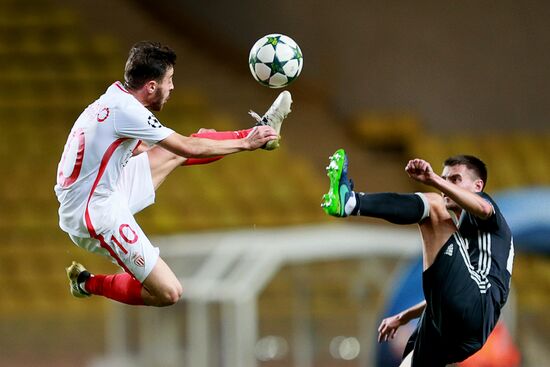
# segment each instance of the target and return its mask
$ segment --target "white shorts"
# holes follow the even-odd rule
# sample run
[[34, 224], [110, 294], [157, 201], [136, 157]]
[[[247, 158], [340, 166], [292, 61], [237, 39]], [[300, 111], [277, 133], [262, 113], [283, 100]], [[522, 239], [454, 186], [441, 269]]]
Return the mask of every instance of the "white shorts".
[[130, 159], [121, 174], [117, 189], [107, 200], [108, 205], [90, 206], [90, 218], [95, 230], [95, 237], [91, 238], [80, 237], [69, 234], [72, 241], [77, 245], [85, 250], [103, 255], [132, 275], [142, 283], [152, 271], [159, 257], [159, 249], [153, 246], [134, 218], [134, 214], [154, 203], [155, 195], [147, 153], [142, 153]]

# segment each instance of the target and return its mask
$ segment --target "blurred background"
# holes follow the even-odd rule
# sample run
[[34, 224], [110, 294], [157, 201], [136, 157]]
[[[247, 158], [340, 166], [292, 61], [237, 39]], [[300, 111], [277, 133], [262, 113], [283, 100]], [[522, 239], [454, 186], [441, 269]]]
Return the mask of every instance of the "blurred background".
[[[423, 157], [438, 170], [446, 156], [461, 153], [478, 155], [490, 167], [487, 191], [497, 199], [514, 232], [516, 249], [512, 295], [494, 339], [478, 358], [461, 366], [541, 366], [550, 365], [550, 317], [546, 308], [550, 300], [550, 73], [550, 3], [543, 1], [375, 1], [281, 0], [277, 2], [250, 1], [120, 0], [0, 0], [0, 125], [0, 169], [4, 178], [0, 184], [0, 366], [295, 366], [299, 367], [394, 366], [410, 330], [403, 330], [393, 344], [376, 346], [376, 330], [381, 319], [421, 300], [418, 233], [414, 227], [397, 227], [364, 218], [341, 221], [326, 217], [318, 205], [328, 183], [324, 171], [329, 155], [342, 146], [350, 153], [350, 173], [360, 191], [425, 191], [407, 178], [402, 169], [409, 158]], [[259, 151], [231, 156], [208, 166], [183, 168], [173, 174], [158, 191], [156, 204], [138, 215], [138, 221], [183, 282], [185, 297], [176, 307], [157, 310], [127, 307], [96, 297], [79, 301], [69, 295], [64, 268], [77, 259], [95, 273], [119, 271], [104, 259], [76, 247], [58, 227], [57, 202], [53, 191], [56, 169], [67, 135], [77, 116], [113, 82], [122, 79], [127, 52], [136, 40], [158, 40], [173, 47], [178, 55], [173, 96], [158, 117], [166, 125], [187, 136], [204, 126], [220, 130], [248, 128], [253, 123], [246, 111], [265, 112], [278, 92], [259, 85], [251, 76], [247, 64], [249, 49], [259, 37], [271, 33], [285, 33], [299, 43], [305, 59], [301, 77], [289, 87], [295, 103], [283, 129], [282, 149], [274, 152]]]

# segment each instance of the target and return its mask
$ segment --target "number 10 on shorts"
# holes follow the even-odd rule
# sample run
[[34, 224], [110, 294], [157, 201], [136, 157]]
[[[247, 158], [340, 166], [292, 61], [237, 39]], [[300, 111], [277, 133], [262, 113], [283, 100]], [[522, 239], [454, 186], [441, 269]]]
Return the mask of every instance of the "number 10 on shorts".
[[[119, 228], [119, 232], [120, 236], [125, 243], [129, 244], [133, 244], [138, 241], [138, 236], [136, 232], [127, 224], [121, 224]], [[120, 241], [113, 235], [111, 239], [121, 250], [124, 254], [128, 254], [128, 251]]]

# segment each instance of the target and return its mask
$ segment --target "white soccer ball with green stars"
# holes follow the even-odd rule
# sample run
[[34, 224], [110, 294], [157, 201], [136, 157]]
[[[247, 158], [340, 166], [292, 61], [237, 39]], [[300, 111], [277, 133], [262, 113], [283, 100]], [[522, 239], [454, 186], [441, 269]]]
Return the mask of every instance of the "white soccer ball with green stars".
[[269, 34], [259, 39], [252, 48], [249, 55], [249, 65], [251, 73], [258, 82], [265, 86], [272, 88], [278, 88], [285, 87], [296, 79], [299, 75], [303, 66], [303, 56], [299, 46], [294, 40], [287, 36], [280, 34]]

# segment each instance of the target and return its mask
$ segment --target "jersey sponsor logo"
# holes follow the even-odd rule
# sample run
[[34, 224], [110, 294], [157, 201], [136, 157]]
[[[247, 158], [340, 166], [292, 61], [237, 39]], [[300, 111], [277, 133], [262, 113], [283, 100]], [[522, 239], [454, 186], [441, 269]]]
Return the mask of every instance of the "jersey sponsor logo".
[[148, 125], [154, 128], [161, 128], [162, 126], [162, 125], [155, 116], [152, 115], [148, 117], [147, 121]]
[[102, 123], [109, 117], [110, 111], [108, 107], [105, 107], [99, 111], [97, 115], [97, 119], [98, 123]]

